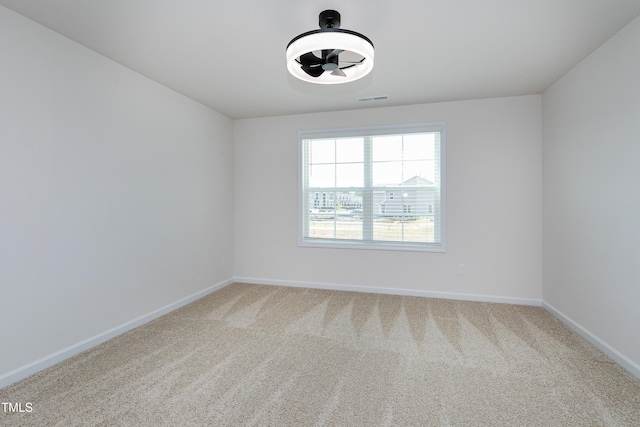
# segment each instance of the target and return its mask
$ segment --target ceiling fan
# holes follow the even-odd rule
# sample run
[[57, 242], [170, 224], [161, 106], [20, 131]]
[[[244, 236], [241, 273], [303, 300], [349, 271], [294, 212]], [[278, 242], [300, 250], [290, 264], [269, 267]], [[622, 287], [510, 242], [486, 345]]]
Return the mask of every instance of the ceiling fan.
[[295, 37], [287, 46], [287, 66], [290, 73], [299, 79], [314, 83], [327, 84], [345, 83], [363, 77], [373, 69], [374, 47], [370, 39], [356, 32], [340, 28], [340, 14], [334, 10], [325, 10], [319, 14], [319, 23], [320, 29], [307, 32]]

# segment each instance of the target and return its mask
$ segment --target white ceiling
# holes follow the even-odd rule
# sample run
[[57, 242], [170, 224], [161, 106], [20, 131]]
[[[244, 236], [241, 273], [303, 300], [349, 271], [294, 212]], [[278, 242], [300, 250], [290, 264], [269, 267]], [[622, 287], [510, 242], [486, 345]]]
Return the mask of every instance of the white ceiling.
[[[112, 59], [232, 118], [243, 118], [518, 95], [540, 93], [633, 19], [640, 14], [640, 0], [351, 0], [302, 1], [284, 0], [0, 0], [3, 5]], [[318, 14], [325, 9], [337, 9], [342, 15], [342, 27], [362, 33], [372, 40], [376, 48], [375, 69], [361, 81], [331, 86], [306, 83], [289, 76], [285, 64], [285, 47], [297, 34], [318, 28]], [[357, 102], [356, 98], [389, 95], [388, 101]]]

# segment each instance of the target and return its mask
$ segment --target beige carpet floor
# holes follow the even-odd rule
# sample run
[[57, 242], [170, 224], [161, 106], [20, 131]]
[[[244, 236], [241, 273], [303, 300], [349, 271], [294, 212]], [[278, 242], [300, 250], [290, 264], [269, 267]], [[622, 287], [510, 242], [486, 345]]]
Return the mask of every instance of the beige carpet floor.
[[191, 426], [317, 426], [640, 426], [640, 382], [541, 308], [535, 307], [398, 296], [240, 284], [232, 285], [0, 391], [0, 402], [32, 402], [32, 413], [0, 413], [0, 425], [23, 426]]

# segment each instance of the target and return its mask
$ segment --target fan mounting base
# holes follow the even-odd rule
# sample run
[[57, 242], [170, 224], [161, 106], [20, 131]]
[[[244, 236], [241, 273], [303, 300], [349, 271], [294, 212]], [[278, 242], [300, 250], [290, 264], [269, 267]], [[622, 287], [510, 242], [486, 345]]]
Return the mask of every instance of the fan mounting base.
[[319, 26], [324, 29], [329, 28], [339, 28], [341, 21], [340, 13], [334, 10], [325, 10], [319, 14]]

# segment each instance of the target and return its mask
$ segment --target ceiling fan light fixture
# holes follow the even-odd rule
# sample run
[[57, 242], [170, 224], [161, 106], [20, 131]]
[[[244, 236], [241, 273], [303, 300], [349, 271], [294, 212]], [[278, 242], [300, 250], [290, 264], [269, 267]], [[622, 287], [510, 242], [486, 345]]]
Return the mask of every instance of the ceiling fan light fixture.
[[[328, 9], [320, 14], [320, 29], [304, 33], [291, 40], [287, 46], [286, 55], [287, 69], [295, 77], [301, 80], [318, 84], [338, 84], [350, 82], [361, 78], [370, 73], [374, 65], [374, 47], [372, 42], [366, 37], [356, 32], [339, 28], [340, 22], [340, 13]], [[340, 54], [344, 56], [359, 60], [343, 62], [340, 58]], [[318, 52], [320, 56], [313, 53]]]

